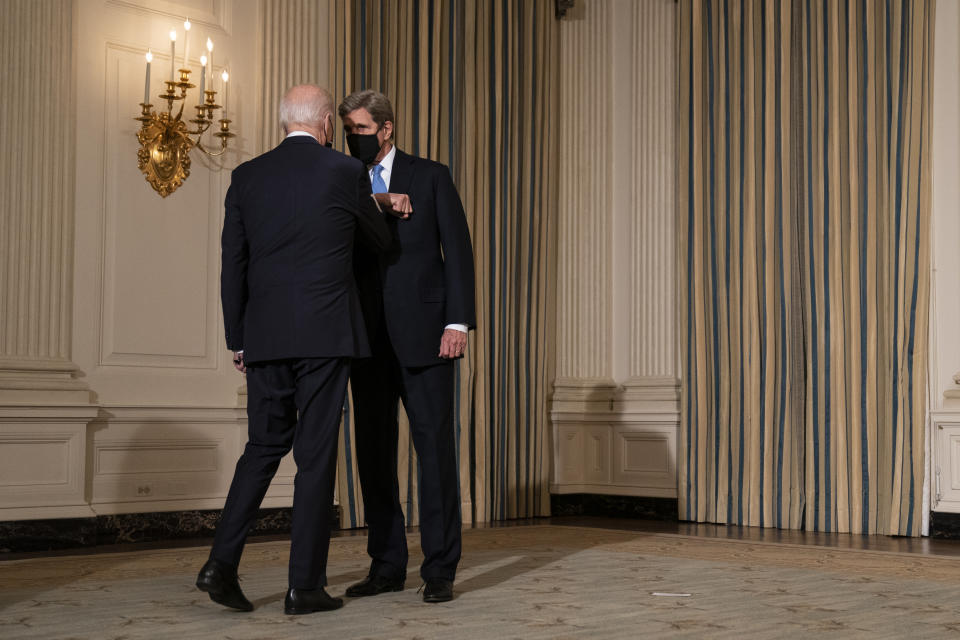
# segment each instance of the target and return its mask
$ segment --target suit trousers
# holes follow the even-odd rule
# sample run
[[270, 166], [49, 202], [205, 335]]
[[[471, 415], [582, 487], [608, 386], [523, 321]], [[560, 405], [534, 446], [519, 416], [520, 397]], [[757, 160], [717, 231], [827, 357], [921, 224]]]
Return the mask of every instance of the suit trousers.
[[398, 362], [384, 326], [381, 322], [372, 345], [373, 357], [354, 361], [350, 378], [354, 407], [357, 461], [368, 529], [368, 552], [372, 560], [370, 574], [405, 578], [408, 558], [404, 519], [399, 500], [398, 467], [398, 400], [402, 398], [419, 464], [419, 507], [421, 542], [424, 560], [419, 571], [423, 579], [435, 578], [454, 579], [461, 552], [461, 525], [459, 479], [454, 428], [454, 367], [452, 361], [424, 367], [403, 367]]
[[248, 403], [248, 442], [238, 462], [212, 548], [211, 556], [234, 567], [238, 566], [248, 532], [254, 523], [257, 511], [282, 459], [292, 448], [297, 470], [295, 481], [289, 569], [289, 587], [301, 589], [314, 589], [326, 585], [326, 566], [330, 536], [340, 421], [350, 367], [349, 358], [301, 358], [249, 364], [247, 369]]

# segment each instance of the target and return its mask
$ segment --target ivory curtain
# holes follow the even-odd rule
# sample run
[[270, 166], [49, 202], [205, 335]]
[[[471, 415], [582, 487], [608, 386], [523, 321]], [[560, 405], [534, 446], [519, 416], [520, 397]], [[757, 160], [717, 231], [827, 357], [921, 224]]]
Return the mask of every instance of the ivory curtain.
[[[551, 217], [555, 207], [555, 136], [551, 135], [558, 104], [557, 48], [559, 36], [552, 0], [517, 3], [500, 0], [412, 0], [400, 3], [381, 0], [331, 0], [329, 52], [331, 87], [337, 101], [354, 90], [373, 88], [386, 94], [394, 105], [398, 147], [449, 165], [468, 215], [477, 271], [478, 330], [471, 333], [467, 354], [457, 367], [457, 423], [463, 515], [465, 522], [548, 515], [550, 455], [547, 402], [554, 323], [555, 235]], [[349, 412], [341, 447], [339, 487], [344, 526], [363, 526], [363, 514]], [[409, 524], [417, 523], [417, 462], [406, 424], [402, 422], [400, 454], [401, 496]], [[336, 147], [346, 149], [341, 136]]]
[[680, 515], [691, 520], [841, 532], [919, 535], [921, 525], [928, 346], [931, 88], [934, 0], [870, 1], [681, 0], [680, 10], [680, 236], [684, 387], [681, 429]]

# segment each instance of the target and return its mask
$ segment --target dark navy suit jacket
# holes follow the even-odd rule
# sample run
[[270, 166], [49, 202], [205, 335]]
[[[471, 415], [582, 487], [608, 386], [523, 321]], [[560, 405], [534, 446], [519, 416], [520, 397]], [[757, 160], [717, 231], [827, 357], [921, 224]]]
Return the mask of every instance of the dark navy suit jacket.
[[[378, 319], [383, 318], [399, 364], [409, 367], [425, 366], [443, 362], [438, 356], [441, 336], [446, 325], [456, 323], [476, 327], [474, 267], [472, 247], [464, 209], [447, 167], [439, 163], [407, 154], [397, 149], [390, 179], [389, 192], [409, 194], [414, 212], [408, 220], [387, 219], [395, 239], [388, 250], [378, 256], [368, 247], [358, 249], [354, 261], [369, 335], [376, 335]], [[382, 295], [383, 314], [377, 313]]]
[[227, 346], [231, 351], [243, 350], [245, 362], [314, 357], [364, 357], [370, 353], [352, 266], [355, 232], [359, 227], [370, 247], [382, 251], [392, 240], [390, 229], [372, 199], [368, 173], [360, 161], [323, 146], [310, 136], [287, 137], [278, 147], [235, 168], [226, 197], [222, 247], [221, 293]]

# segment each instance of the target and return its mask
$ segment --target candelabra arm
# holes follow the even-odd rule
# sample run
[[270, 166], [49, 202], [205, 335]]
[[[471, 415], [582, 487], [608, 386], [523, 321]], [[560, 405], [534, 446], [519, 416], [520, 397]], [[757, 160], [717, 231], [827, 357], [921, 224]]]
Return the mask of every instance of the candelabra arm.
[[189, 130], [186, 132], [190, 135], [194, 135], [198, 137], [198, 143], [199, 141], [199, 137], [203, 135], [210, 127], [210, 122], [204, 125], [198, 124], [196, 130]]
[[194, 145], [198, 148], [204, 153], [209, 156], [213, 157], [217, 157], [223, 155], [227, 149], [227, 145], [226, 138], [221, 138], [221, 149], [218, 151], [211, 151], [206, 148], [198, 138], [197, 142]]

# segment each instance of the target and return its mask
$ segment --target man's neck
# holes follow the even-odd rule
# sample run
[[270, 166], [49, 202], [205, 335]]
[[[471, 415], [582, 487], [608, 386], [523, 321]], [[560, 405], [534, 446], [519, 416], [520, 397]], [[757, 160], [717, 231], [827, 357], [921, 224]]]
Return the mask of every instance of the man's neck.
[[309, 127], [301, 126], [296, 126], [287, 131], [286, 136], [289, 137], [295, 134], [300, 135], [304, 134], [308, 135], [312, 137], [319, 142], [321, 142], [320, 137], [320, 133], [316, 130]]
[[379, 154], [375, 157], [374, 161], [371, 166], [374, 166], [380, 163], [390, 152], [393, 148], [392, 143], [387, 143], [381, 150]]

